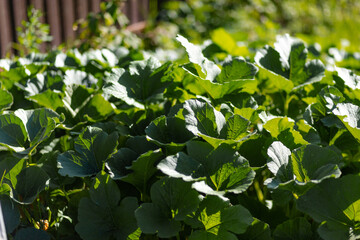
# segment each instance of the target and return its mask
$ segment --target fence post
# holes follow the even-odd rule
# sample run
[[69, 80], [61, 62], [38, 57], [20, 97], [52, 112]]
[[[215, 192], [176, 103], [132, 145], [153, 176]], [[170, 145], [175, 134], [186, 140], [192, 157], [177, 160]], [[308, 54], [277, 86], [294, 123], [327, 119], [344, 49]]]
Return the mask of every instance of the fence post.
[[4, 55], [8, 52], [12, 52], [11, 46], [12, 38], [12, 26], [10, 16], [10, 9], [8, 3], [8, 1], [2, 0], [0, 0], [0, 50], [1, 56], [6, 56]]

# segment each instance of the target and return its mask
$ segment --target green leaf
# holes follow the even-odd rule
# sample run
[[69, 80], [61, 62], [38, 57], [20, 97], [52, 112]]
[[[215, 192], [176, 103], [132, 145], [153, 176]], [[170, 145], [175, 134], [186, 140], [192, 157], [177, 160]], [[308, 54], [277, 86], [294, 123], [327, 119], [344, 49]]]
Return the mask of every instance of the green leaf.
[[139, 154], [128, 148], [120, 148], [117, 152], [112, 155], [106, 163], [106, 166], [109, 171], [111, 177], [116, 180], [122, 178], [132, 172], [128, 169], [132, 164], [132, 162], [136, 160], [139, 156]]
[[1, 206], [2, 216], [5, 224], [5, 229], [7, 234], [11, 234], [18, 226], [20, 223], [20, 213], [14, 202], [10, 201], [12, 200], [7, 196], [0, 194]]
[[269, 147], [267, 151], [267, 153], [271, 160], [267, 162], [268, 169], [277, 177], [280, 181], [285, 182], [293, 179], [293, 177], [292, 162], [290, 161], [291, 151], [279, 141], [274, 141]]
[[[167, 157], [158, 164], [158, 168], [164, 173], [172, 177], [181, 178], [186, 181], [195, 181], [204, 179], [204, 181], [194, 183], [193, 187], [199, 191], [207, 194], [223, 196], [226, 192], [240, 193], [246, 190], [251, 184], [255, 176], [255, 172], [250, 167], [247, 160], [242, 157], [228, 145], [222, 144], [217, 148], [204, 155], [199, 158], [197, 154], [192, 154], [192, 151], [188, 151], [190, 155], [180, 152], [175, 155]], [[192, 147], [192, 145], [199, 146], [196, 142], [190, 142], [186, 145]]]
[[153, 58], [149, 58], [148, 60], [130, 62], [129, 71], [125, 71], [124, 69], [113, 69], [113, 73], [106, 80], [106, 82], [103, 88], [104, 93], [111, 95], [122, 100], [128, 104], [138, 108], [143, 109], [145, 104], [156, 101], [162, 100], [164, 90], [169, 84], [166, 74], [170, 64], [161, 65], [159, 61]]
[[178, 117], [171, 117], [161, 116], [151, 122], [149, 126], [145, 130], [148, 139], [153, 142], [159, 146], [164, 146], [171, 151], [176, 152], [180, 151], [184, 147], [186, 142], [192, 139], [194, 136], [190, 131], [186, 129], [184, 120]]
[[309, 84], [320, 81], [325, 75], [325, 66], [318, 60], [313, 60], [306, 62], [307, 54], [307, 50], [303, 42], [286, 34], [282, 36], [277, 36], [277, 40], [274, 45], [275, 49], [269, 46], [267, 46], [256, 53], [255, 61], [264, 71], [268, 71], [267, 75], [273, 83], [277, 87], [288, 92]]
[[63, 121], [62, 117], [55, 112], [51, 110], [43, 108], [32, 110], [26, 110], [18, 109], [13, 113], [22, 120], [25, 126], [26, 130], [28, 134], [28, 139], [30, 142], [30, 147], [34, 147], [43, 141], [50, 137], [51, 134], [57, 126], [59, 124]]
[[309, 182], [307, 181], [319, 182], [325, 178], [334, 177], [338, 177], [342, 174], [337, 164], [340, 164], [342, 158], [341, 154], [340, 154], [329, 147], [322, 147], [315, 145], [308, 145], [294, 150], [292, 154], [292, 162], [293, 172], [299, 182]]
[[[268, 154], [271, 160], [268, 161], [268, 168], [275, 176], [275, 178], [270, 178], [265, 181], [265, 183], [269, 189], [275, 189], [279, 187], [282, 189], [289, 190], [300, 195], [314, 184], [318, 183], [327, 178], [334, 177], [338, 177], [342, 174], [337, 164], [340, 164], [342, 157], [339, 153], [330, 147], [322, 147], [315, 145], [307, 145], [296, 149], [291, 153], [289, 149], [284, 146], [281, 142], [273, 142], [268, 149]], [[305, 185], [309, 182], [308, 186]]]
[[0, 88], [0, 112], [2, 112], [2, 111], [11, 107], [13, 103], [13, 97], [11, 93], [5, 90], [1, 90]]
[[134, 214], [134, 212], [138, 207], [137, 199], [133, 197], [126, 197], [120, 201], [120, 192], [115, 182], [106, 174], [98, 174], [95, 179], [90, 191], [90, 198], [86, 197], [81, 199], [78, 210], [78, 224], [74, 227], [83, 240], [108, 239], [126, 240], [137, 228], [136, 220]]
[[48, 138], [60, 122], [63, 121], [59, 115], [51, 110], [42, 108], [42, 109], [29, 110], [17, 109], [14, 113], [6, 114], [0, 116], [0, 144], [1, 144], [15, 151], [19, 154], [27, 154], [31, 152], [39, 144]]
[[352, 89], [353, 90], [359, 89], [360, 87], [360, 76], [356, 75], [353, 71], [349, 70], [350, 69], [336, 67], [335, 69], [336, 71], [338, 76], [344, 81], [345, 85]]
[[339, 103], [333, 111], [333, 112], [342, 122], [346, 127], [350, 133], [358, 140], [356, 141], [360, 142], [360, 107], [351, 103]]
[[182, 113], [184, 117], [185, 121], [186, 128], [195, 135], [201, 136], [205, 140], [215, 147], [223, 143], [234, 144], [244, 140], [244, 139], [250, 135], [247, 131], [247, 129], [250, 123], [247, 119], [244, 118], [239, 115], [232, 115], [226, 120], [223, 114], [212, 107], [209, 103], [196, 100], [187, 100], [184, 104], [184, 108]]
[[82, 108], [80, 110], [78, 114], [77, 114], [81, 120], [79, 121], [90, 120], [94, 122], [100, 121], [104, 119], [113, 113], [113, 108], [111, 104], [111, 103], [104, 99], [104, 97], [100, 94], [96, 94], [91, 97], [91, 98], [89, 102]]
[[52, 90], [48, 89], [41, 93], [31, 96], [27, 97], [28, 99], [33, 101], [42, 106], [53, 110], [56, 111], [56, 110], [64, 105], [61, 96], [61, 94]]
[[322, 224], [318, 230], [319, 235], [326, 240], [335, 239], [341, 240], [344, 239], [357, 239], [360, 235], [360, 229], [359, 225], [360, 221], [360, 201], [360, 191], [359, 187], [360, 181], [360, 176], [354, 175], [347, 175], [338, 179], [327, 179], [316, 185], [312, 188], [304, 195], [299, 198], [297, 202], [297, 206], [299, 210], [311, 216], [316, 221]]
[[291, 219], [284, 222], [276, 227], [273, 234], [275, 240], [306, 240], [311, 239], [313, 238], [312, 233], [311, 224], [304, 218], [294, 218], [296, 219]]
[[223, 64], [221, 72], [217, 77], [216, 79], [218, 83], [224, 83], [239, 80], [247, 80], [254, 79], [255, 76], [258, 71], [258, 68], [253, 64], [248, 62], [242, 57], [236, 57], [238, 58], [229, 59]]
[[12, 185], [14, 189], [12, 199], [22, 204], [30, 204], [36, 199], [37, 195], [47, 187], [50, 179], [46, 172], [40, 168], [36, 166], [30, 166], [23, 169], [17, 176], [17, 180], [16, 185]]
[[15, 238], [13, 239], [18, 240], [50, 240], [51, 238], [51, 236], [46, 232], [42, 230], [37, 229], [33, 227], [29, 227], [27, 228], [23, 228], [16, 232]]
[[228, 53], [232, 55], [239, 56], [248, 55], [249, 53], [247, 47], [243, 46], [238, 46], [237, 42], [235, 41], [229, 33], [222, 28], [218, 28], [211, 32], [211, 40], [222, 49], [224, 50]]
[[144, 203], [134, 212], [139, 226], [144, 234], [156, 234], [161, 238], [169, 238], [177, 235], [181, 228], [181, 223], [186, 217], [188, 215], [196, 211], [200, 201], [198, 193], [193, 189], [191, 187], [191, 183], [186, 183], [180, 179], [168, 178], [163, 178], [153, 184], [151, 188], [151, 195], [152, 203]]
[[20, 118], [13, 114], [2, 114], [4, 115], [0, 115], [0, 144], [9, 148], [16, 151], [20, 152], [25, 150], [26, 146], [25, 144], [27, 139], [27, 133], [24, 124]]
[[90, 74], [83, 71], [70, 69], [72, 70], [66, 70], [65, 72], [64, 81], [65, 85], [82, 85], [88, 87], [86, 88], [90, 88], [96, 85], [98, 80]]
[[103, 165], [105, 162], [115, 150], [117, 145], [118, 135], [116, 132], [111, 133], [110, 135], [103, 131], [99, 128], [93, 127], [87, 127], [79, 136], [75, 141], [74, 145], [75, 151], [71, 150], [61, 154], [58, 156], [59, 172], [63, 176], [67, 175], [71, 177], [75, 176], [80, 177], [95, 175], [102, 170]]
[[214, 109], [209, 103], [196, 100], [187, 100], [184, 105], [183, 115], [186, 123], [186, 128], [194, 134], [197, 135], [202, 134], [215, 137], [220, 136], [221, 129], [226, 125], [225, 117], [219, 112]]
[[157, 170], [155, 166], [156, 164], [163, 156], [161, 149], [159, 149], [154, 151], [150, 151], [139, 156], [136, 160], [132, 162], [132, 165], [127, 168], [127, 169], [131, 171], [130, 173], [125, 176], [121, 178], [121, 180], [129, 183], [136, 187], [140, 192], [145, 193], [148, 184], [148, 180], [155, 174]]
[[213, 82], [215, 78], [219, 75], [221, 71], [219, 67], [213, 62], [204, 57], [203, 53], [202, 52], [201, 47], [195, 45], [189, 42], [187, 39], [180, 35], [178, 35], [176, 39], [181, 43], [183, 47], [185, 47], [187, 53], [189, 58], [189, 61], [194, 64], [195, 69], [198, 76], [204, 79], [209, 80]]
[[258, 69], [252, 64], [247, 62], [242, 58], [236, 58], [226, 61], [222, 70], [213, 62], [205, 58], [200, 47], [191, 43], [185, 38], [179, 35], [178, 34], [177, 39], [185, 48], [189, 58], [190, 63], [183, 65], [183, 68], [195, 77], [196, 84], [187, 87], [196, 94], [199, 94], [203, 90], [207, 93], [214, 99], [218, 99], [223, 97], [228, 94], [242, 90], [252, 93], [256, 90], [256, 81], [253, 79]]
[[271, 135], [274, 138], [280, 141], [286, 146], [291, 149], [293, 149], [300, 146], [308, 144], [308, 142], [304, 140], [304, 139], [300, 133], [294, 129], [295, 123], [291, 118], [285, 117], [276, 117], [267, 121], [263, 126]]
[[271, 236], [271, 232], [269, 224], [254, 218], [254, 220], [251, 225], [247, 228], [246, 232], [240, 235], [239, 234], [239, 239], [254, 240], [272, 240]]
[[191, 234], [189, 239], [231, 239], [237, 239], [234, 234], [240, 234], [245, 232], [248, 227], [254, 221], [250, 213], [247, 209], [240, 205], [231, 206], [229, 203], [220, 198], [216, 196], [207, 196], [200, 204], [198, 209], [192, 219], [188, 220], [189, 224], [194, 228], [200, 228], [200, 230], [195, 231]]

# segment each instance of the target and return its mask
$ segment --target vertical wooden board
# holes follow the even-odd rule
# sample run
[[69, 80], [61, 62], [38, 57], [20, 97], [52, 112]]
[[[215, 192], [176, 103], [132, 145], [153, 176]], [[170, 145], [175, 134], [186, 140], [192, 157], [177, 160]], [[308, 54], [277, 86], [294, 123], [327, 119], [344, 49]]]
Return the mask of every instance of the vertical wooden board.
[[91, 0], [91, 11], [96, 13], [99, 12], [100, 12], [100, 4], [101, 0]]
[[75, 33], [73, 29], [73, 24], [75, 20], [75, 16], [74, 1], [72, 0], [62, 0], [62, 16], [63, 29], [65, 41], [69, 40], [73, 40], [75, 37]]
[[126, 2], [122, 2], [121, 9], [121, 10], [128, 18], [129, 14], [128, 8], [129, 6], [128, 1], [124, 1]]
[[146, 20], [148, 16], [149, 6], [149, 0], [140, 0], [141, 2], [140, 15], [141, 15], [140, 17], [141, 21]]
[[84, 19], [86, 18], [89, 11], [89, 1], [87, 0], [77, 0], [76, 3], [76, 20], [80, 19]]
[[135, 23], [139, 21], [139, 9], [138, 0], [129, 0], [130, 5], [130, 9], [129, 14], [130, 12], [130, 22], [131, 24]]
[[42, 11], [44, 11], [44, 4], [43, 0], [30, 0], [30, 4], [34, 6], [34, 8], [38, 9]]
[[7, 52], [12, 52], [11, 49], [11, 42], [13, 41], [11, 20], [10, 10], [9, 5], [7, 0], [0, 0], [0, 43], [1, 57], [4, 57]]
[[58, 0], [46, 0], [46, 17], [50, 26], [50, 32], [53, 37], [52, 45], [58, 45], [62, 43], [61, 23], [60, 18], [60, 8]]
[[12, 1], [13, 5], [13, 9], [14, 17], [15, 29], [20, 26], [23, 20], [27, 20], [27, 4], [26, 0], [14, 0]]

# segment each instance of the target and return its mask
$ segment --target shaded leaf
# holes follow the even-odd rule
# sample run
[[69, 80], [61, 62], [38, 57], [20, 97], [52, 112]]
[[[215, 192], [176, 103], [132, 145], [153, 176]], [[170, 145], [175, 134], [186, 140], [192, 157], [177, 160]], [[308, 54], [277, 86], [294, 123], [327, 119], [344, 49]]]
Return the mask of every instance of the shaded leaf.
[[359, 187], [360, 181], [360, 176], [354, 175], [347, 175], [338, 179], [327, 179], [316, 185], [305, 194], [298, 199], [297, 206], [299, 210], [308, 214], [316, 221], [322, 224], [318, 230], [319, 235], [326, 240], [331, 239], [339, 239], [337, 240], [356, 238], [360, 236], [359, 218], [360, 214], [360, 191]]
[[103, 131], [99, 128], [93, 127], [87, 127], [79, 136], [75, 141], [74, 145], [75, 151], [71, 150], [61, 154], [58, 156], [59, 172], [63, 176], [67, 175], [71, 177], [75, 176], [80, 177], [95, 175], [102, 170], [102, 167], [104, 163], [114, 151], [117, 145], [118, 135], [116, 132], [111, 133], [110, 135]]
[[151, 195], [152, 203], [144, 203], [134, 212], [139, 226], [144, 233], [149, 234], [156, 234], [161, 238], [169, 238], [173, 236], [176, 236], [181, 229], [181, 221], [183, 221], [187, 215], [195, 212], [198, 207], [200, 201], [198, 193], [193, 189], [191, 187], [191, 183], [186, 183], [180, 179], [168, 178], [163, 178], [152, 185], [151, 190]]
[[86, 197], [81, 199], [78, 210], [78, 223], [75, 227], [76, 230], [82, 238], [86, 240], [99, 239], [109, 239], [126, 240], [137, 228], [136, 220], [134, 214], [134, 212], [138, 207], [137, 199], [133, 197], [126, 197], [120, 201], [120, 192], [115, 182], [107, 174], [99, 173], [96, 177], [90, 190], [90, 198]]

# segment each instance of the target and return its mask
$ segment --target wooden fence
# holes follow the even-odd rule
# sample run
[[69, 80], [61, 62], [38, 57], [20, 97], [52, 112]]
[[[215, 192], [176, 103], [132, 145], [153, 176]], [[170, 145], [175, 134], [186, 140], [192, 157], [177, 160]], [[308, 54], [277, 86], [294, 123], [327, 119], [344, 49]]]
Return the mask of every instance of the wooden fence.
[[[86, 17], [89, 12], [96, 12], [100, 11], [100, 2], [105, 0], [0, 0], [0, 57], [4, 57], [7, 52], [12, 53], [11, 45], [16, 39], [16, 28], [21, 25], [22, 20], [27, 20], [27, 9], [31, 4], [37, 9], [41, 10], [44, 14], [42, 22], [49, 24], [50, 28], [50, 33], [53, 38], [51, 44], [56, 46], [65, 41], [65, 40], [74, 39], [77, 33], [73, 30], [73, 23], [77, 20]], [[137, 23], [144, 20], [148, 12], [149, 0], [125, 0], [122, 10], [128, 17], [131, 24]]]

